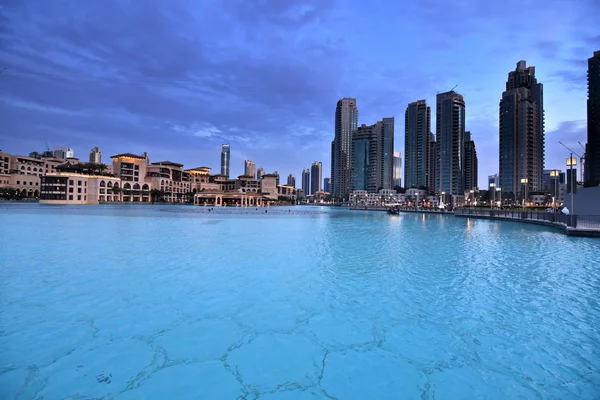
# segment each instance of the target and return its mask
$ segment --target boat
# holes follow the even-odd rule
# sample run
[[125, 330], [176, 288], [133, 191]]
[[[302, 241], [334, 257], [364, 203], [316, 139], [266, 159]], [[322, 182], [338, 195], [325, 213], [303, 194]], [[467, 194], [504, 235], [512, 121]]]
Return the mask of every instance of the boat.
[[400, 208], [397, 206], [391, 206], [387, 211], [388, 214], [399, 215], [400, 213]]

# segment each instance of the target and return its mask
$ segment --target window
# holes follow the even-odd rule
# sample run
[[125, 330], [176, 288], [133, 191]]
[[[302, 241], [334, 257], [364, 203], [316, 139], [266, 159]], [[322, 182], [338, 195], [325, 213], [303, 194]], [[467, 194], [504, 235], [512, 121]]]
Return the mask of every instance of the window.
[[81, 186], [82, 182], [80, 179], [78, 182], [78, 186]]
[[[80, 188], [78, 188], [78, 193], [81, 193], [82, 191], [82, 189]], [[80, 197], [80, 196], [79, 195], [79, 197]]]
[[68, 198], [68, 200], [73, 200], [73, 195], [69, 195]]
[[81, 195], [78, 195], [77, 198], [78, 201], [82, 200], [81, 199]]
[[71, 187], [69, 189], [69, 193], [73, 193], [73, 189], [75, 188]]
[[74, 185], [74, 180], [69, 180], [69, 185]]

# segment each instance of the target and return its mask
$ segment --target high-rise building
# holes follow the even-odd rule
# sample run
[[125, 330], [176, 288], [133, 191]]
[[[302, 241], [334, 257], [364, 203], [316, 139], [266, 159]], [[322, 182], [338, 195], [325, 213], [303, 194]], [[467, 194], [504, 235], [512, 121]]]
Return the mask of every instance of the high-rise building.
[[543, 85], [537, 82], [534, 66], [526, 67], [526, 62], [521, 60], [514, 71], [509, 72], [505, 90], [499, 104], [499, 183], [503, 193], [513, 193], [520, 199], [525, 188], [521, 181], [526, 179], [527, 193], [542, 190], [542, 177], [544, 166], [544, 126]]
[[230, 176], [230, 145], [228, 144], [222, 144], [221, 151], [221, 175], [224, 175], [228, 177]]
[[256, 175], [256, 179], [260, 180], [266, 174], [264, 169], [261, 167], [257, 170]]
[[323, 188], [324, 192], [330, 193], [331, 189], [331, 178], [329, 177], [325, 177], [327, 178], [324, 178]]
[[90, 152], [89, 158], [89, 162], [91, 163], [100, 164], [101, 162], [101, 152], [99, 148], [98, 147], [94, 147]]
[[436, 94], [436, 145], [437, 157], [436, 180], [437, 184], [435, 190], [439, 193], [443, 192], [453, 195], [464, 195], [464, 178], [465, 158], [464, 151], [465, 117], [465, 104], [463, 96], [453, 91]]
[[271, 174], [276, 177], [276, 185], [279, 185], [280, 183], [280, 176], [278, 171], [275, 171]]
[[289, 174], [287, 178], [287, 185], [295, 188], [296, 185], [295, 180], [295, 176], [291, 174]]
[[[430, 153], [429, 149], [431, 138], [430, 139], [431, 125], [431, 111], [425, 100], [420, 100], [408, 104], [405, 114], [405, 149], [404, 153], [405, 163], [405, 176], [404, 183], [406, 188], [416, 188], [428, 186], [429, 171], [430, 162], [429, 157]], [[429, 188], [433, 191], [433, 186]]]
[[430, 192], [436, 192], [436, 183], [437, 155], [437, 144], [434, 135], [430, 131], [429, 136], [429, 143], [428, 150], [429, 152], [428, 157], [427, 176], [426, 187], [429, 188]]
[[255, 177], [256, 175], [256, 164], [254, 161], [250, 160], [245, 160], [244, 163], [244, 175]]
[[311, 194], [314, 194], [322, 190], [321, 186], [322, 178], [322, 163], [318, 161], [316, 161], [312, 164], [311, 169]]
[[470, 131], [466, 131], [465, 134], [465, 167], [464, 178], [465, 190], [472, 190], [478, 188], [478, 161], [476, 149], [474, 141], [472, 139]]
[[375, 124], [377, 127], [378, 152], [377, 171], [377, 188], [386, 189], [393, 189], [393, 170], [394, 128], [394, 117], [383, 118], [383, 119]]
[[402, 160], [401, 153], [399, 152], [394, 152], [393, 165], [393, 187], [401, 187], [402, 185], [402, 179], [401, 181], [402, 174], [401, 170]]
[[330, 188], [329, 193], [332, 193], [333, 189], [333, 178], [334, 174], [335, 158], [335, 148], [336, 150], [335, 143], [335, 138], [331, 143], [331, 162], [330, 173], [331, 171], [330, 178]]
[[350, 192], [352, 185], [352, 132], [357, 129], [358, 123], [358, 111], [356, 99], [352, 98], [342, 98], [337, 103], [335, 117], [335, 135], [334, 142], [332, 146], [333, 150], [332, 158], [333, 164], [332, 172], [333, 196], [347, 198]]
[[378, 131], [381, 127], [377, 125], [368, 126], [363, 124], [358, 129], [353, 132], [352, 145], [352, 190], [365, 190], [371, 193], [377, 192], [378, 152], [379, 148], [378, 143]]
[[72, 148], [66, 148], [65, 150], [65, 154], [66, 158], [74, 158], [74, 149]]
[[[500, 187], [499, 182], [499, 175], [497, 172], [496, 174], [490, 175], [488, 175], [488, 190], [493, 190], [494, 187]], [[494, 186], [491, 185], [493, 184]]]
[[587, 73], [588, 82], [587, 121], [588, 126], [585, 165], [585, 178], [586, 186], [593, 186], [600, 185], [600, 50], [594, 52], [594, 56], [588, 59], [588, 75]]
[[302, 190], [305, 195], [308, 195], [310, 192], [310, 169], [304, 169], [302, 172]]

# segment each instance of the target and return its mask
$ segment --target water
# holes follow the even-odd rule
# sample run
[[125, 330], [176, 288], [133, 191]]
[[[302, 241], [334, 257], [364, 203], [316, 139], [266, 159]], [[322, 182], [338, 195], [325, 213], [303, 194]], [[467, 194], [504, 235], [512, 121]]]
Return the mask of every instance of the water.
[[461, 219], [450, 216], [401, 215], [320, 208], [272, 208], [266, 210], [230, 210], [169, 206], [42, 206], [34, 204], [0, 205], [0, 399], [39, 399], [85, 398], [124, 399], [421, 399], [525, 398], [596, 399], [600, 397], [600, 240], [570, 237], [549, 228], [509, 222]]

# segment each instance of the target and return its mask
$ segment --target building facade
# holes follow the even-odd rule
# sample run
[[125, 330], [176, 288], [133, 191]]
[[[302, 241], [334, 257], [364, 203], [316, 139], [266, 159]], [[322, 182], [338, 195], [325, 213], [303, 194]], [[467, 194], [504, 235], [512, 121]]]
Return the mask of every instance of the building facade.
[[244, 175], [255, 177], [256, 177], [256, 164], [254, 161], [250, 160], [245, 160], [244, 163]]
[[221, 149], [221, 175], [228, 177], [230, 176], [230, 145], [228, 144], [222, 144]]
[[355, 98], [343, 98], [338, 101], [335, 114], [335, 136], [332, 145], [332, 175], [333, 195], [340, 198], [347, 198], [350, 193], [352, 185], [352, 133], [358, 128], [358, 110], [357, 103]]
[[318, 161], [314, 161], [311, 167], [311, 183], [310, 194], [315, 194], [318, 192], [322, 191], [321, 183], [322, 181], [322, 163]]
[[404, 160], [405, 158], [404, 183], [406, 188], [416, 188], [428, 186], [429, 182], [430, 164], [429, 155], [431, 125], [431, 111], [425, 100], [419, 100], [408, 105], [405, 112], [405, 143]]
[[310, 170], [305, 168], [302, 172], [302, 190], [305, 195], [311, 194], [310, 193]]
[[394, 117], [387, 117], [376, 123], [378, 136], [377, 138], [378, 142], [377, 180], [377, 189], [392, 189], [393, 185], [394, 165], [393, 167], [394, 155]]
[[585, 175], [585, 182], [586, 186], [595, 186], [600, 185], [600, 50], [594, 52], [594, 56], [588, 59], [588, 71], [587, 75], [588, 85], [587, 116], [587, 123], [588, 127], [587, 136], [586, 154]]
[[401, 168], [402, 164], [402, 160], [401, 153], [399, 152], [394, 152], [393, 163], [393, 187], [401, 187], [402, 185], [402, 170]]
[[289, 174], [287, 178], [287, 186], [290, 186], [295, 188], [296, 184], [295, 180], [295, 176], [291, 174]]
[[379, 127], [376, 125], [369, 126], [363, 124], [358, 129], [353, 132], [352, 145], [352, 192], [357, 191], [365, 191], [369, 193], [373, 193], [377, 192], [377, 178], [378, 170], [377, 166], [378, 160], [378, 136], [377, 131]]
[[331, 193], [331, 178], [329, 177], [325, 177], [323, 183], [323, 191], [327, 193]]
[[90, 152], [89, 158], [89, 162], [91, 163], [100, 164], [101, 162], [101, 152], [99, 148], [98, 147], [94, 147]]
[[437, 193], [445, 192], [446, 194], [459, 195], [464, 195], [464, 179], [465, 157], [464, 151], [465, 121], [465, 104], [463, 96], [453, 91], [436, 94], [436, 145], [437, 157], [436, 180], [437, 184], [436, 189]]
[[256, 179], [260, 179], [266, 174], [264, 169], [261, 167], [257, 169], [256, 175]]
[[[527, 192], [542, 191], [542, 175], [544, 168], [544, 148], [545, 144], [544, 131], [543, 85], [537, 82], [534, 66], [526, 67], [526, 62], [521, 60], [514, 71], [509, 72], [505, 90], [502, 95], [499, 105], [499, 183], [504, 193], [512, 193], [520, 198], [527, 185]], [[525, 179], [527, 183], [525, 185], [520, 182]]]
[[472, 138], [470, 131], [466, 131], [465, 134], [465, 170], [464, 175], [465, 191], [477, 189], [478, 187], [478, 161], [475, 143]]

